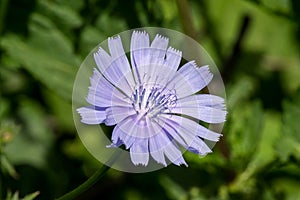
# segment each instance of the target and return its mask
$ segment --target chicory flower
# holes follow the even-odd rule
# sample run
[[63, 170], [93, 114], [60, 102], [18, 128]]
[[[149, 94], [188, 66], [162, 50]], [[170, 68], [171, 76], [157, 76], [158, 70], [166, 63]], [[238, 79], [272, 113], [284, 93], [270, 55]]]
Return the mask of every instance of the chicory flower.
[[223, 98], [209, 94], [199, 94], [201, 90], [209, 84], [213, 77], [208, 66], [198, 67], [195, 61], [190, 61], [179, 67], [182, 60], [182, 52], [168, 46], [169, 39], [157, 34], [152, 43], [147, 32], [134, 31], [131, 38], [130, 51], [130, 63], [124, 51], [120, 35], [108, 39], [109, 53], [100, 47], [94, 55], [94, 59], [97, 65], [90, 79], [90, 85], [86, 100], [91, 105], [77, 109], [83, 124], [103, 124], [114, 127], [111, 139], [112, 144], [107, 147], [114, 148], [124, 145], [130, 152], [131, 161], [136, 165], [148, 165], [150, 156], [161, 165], [167, 166], [166, 158], [176, 165], [187, 165], [182, 155], [180, 146], [191, 152], [202, 155], [212, 152], [204, 140], [217, 142], [221, 135], [200, 125], [199, 121], [210, 123], [224, 123], [226, 116], [226, 111]]

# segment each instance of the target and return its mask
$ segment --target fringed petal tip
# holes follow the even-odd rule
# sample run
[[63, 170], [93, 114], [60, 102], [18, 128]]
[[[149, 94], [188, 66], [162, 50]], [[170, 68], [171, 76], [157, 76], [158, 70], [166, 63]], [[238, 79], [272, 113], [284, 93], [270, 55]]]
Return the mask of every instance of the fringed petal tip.
[[203, 65], [205, 66], [198, 67], [197, 71], [198, 71], [201, 77], [202, 77], [206, 84], [206, 86], [210, 83], [213, 78], [213, 75], [210, 70], [209, 65]]
[[188, 165], [185, 161], [183, 157], [178, 158], [177, 160], [173, 161], [173, 165], [174, 164], [178, 166], [183, 166], [188, 167]]
[[170, 54], [174, 54], [180, 56], [181, 58], [182, 54], [182, 51], [181, 51], [170, 46], [169, 48], [168, 46], [168, 51]]
[[149, 159], [149, 153], [131, 153], [130, 151], [131, 159], [132, 163], [136, 166], [140, 166], [138, 165], [144, 166], [144, 167], [148, 165]]
[[165, 49], [166, 51], [168, 44], [169, 40], [170, 39], [166, 37], [159, 34], [156, 34], [156, 35], [152, 43], [151, 42], [151, 47], [154, 48]]
[[134, 36], [139, 35], [148, 35], [148, 33], [144, 30], [134, 30], [132, 35]]
[[108, 41], [119, 39], [121, 39], [120, 36], [121, 35], [114, 35], [116, 36], [108, 37]]
[[76, 111], [80, 114], [81, 118], [81, 122], [87, 124], [93, 125], [96, 124], [100, 124], [105, 120], [106, 116], [105, 111], [103, 110], [94, 110], [96, 109], [91, 106], [87, 106], [89, 107], [82, 107], [77, 109]]

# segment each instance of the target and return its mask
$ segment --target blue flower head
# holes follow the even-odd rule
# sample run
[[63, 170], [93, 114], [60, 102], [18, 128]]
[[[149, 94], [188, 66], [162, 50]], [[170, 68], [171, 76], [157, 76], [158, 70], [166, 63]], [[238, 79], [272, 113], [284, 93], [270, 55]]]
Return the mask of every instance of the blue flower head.
[[151, 43], [147, 32], [141, 31], [134, 31], [131, 36], [130, 47], [130, 63], [125, 53], [120, 36], [113, 37], [108, 39], [109, 53], [100, 47], [93, 57], [99, 69], [95, 69], [90, 79], [90, 85], [86, 100], [91, 106], [77, 108], [78, 112], [81, 116], [81, 122], [87, 124], [103, 124], [114, 127], [111, 138], [112, 143], [107, 147], [114, 148], [124, 145], [126, 149], [130, 151], [130, 157], [133, 164], [147, 166], [150, 156], [157, 162], [165, 166], [167, 165], [166, 159], [177, 165], [187, 165], [182, 155], [180, 147], [200, 155], [206, 155], [212, 151], [203, 140], [218, 141], [221, 135], [199, 124], [199, 120], [208, 123], [221, 123], [225, 122], [226, 112], [223, 98], [209, 94], [198, 94], [201, 90], [209, 84], [213, 77], [208, 66], [198, 67], [195, 61], [186, 62], [181, 68], [182, 52], [168, 46], [169, 39], [157, 34]]

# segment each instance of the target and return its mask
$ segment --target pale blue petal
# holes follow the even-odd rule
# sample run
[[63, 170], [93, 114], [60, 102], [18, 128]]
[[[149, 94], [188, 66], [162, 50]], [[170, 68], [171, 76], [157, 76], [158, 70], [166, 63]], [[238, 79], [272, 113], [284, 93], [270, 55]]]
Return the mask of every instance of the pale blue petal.
[[124, 144], [127, 150], [128, 149], [132, 146], [132, 144], [135, 142], [136, 138], [131, 136], [131, 135], [125, 132], [121, 129], [120, 128], [120, 124], [117, 124], [113, 130], [112, 137], [112, 145], [111, 143], [110, 147], [120, 146], [120, 144]]
[[194, 61], [190, 61], [181, 67], [177, 72], [173, 79], [168, 83], [167, 87], [170, 89], [174, 89], [176, 92], [178, 98], [182, 98], [193, 94], [199, 91], [209, 84], [210, 81], [212, 80], [213, 76], [210, 72], [208, 66], [198, 67]]
[[138, 138], [133, 144], [130, 149], [130, 153], [131, 159], [134, 165], [138, 165], [140, 164], [145, 166], [148, 164], [149, 160], [149, 154], [148, 143], [148, 139], [142, 139]]
[[[161, 118], [164, 122], [165, 123], [164, 128], [166, 128], [170, 134], [172, 136], [178, 134], [184, 141], [176, 139], [183, 147], [192, 152], [195, 153], [202, 155], [206, 155], [207, 153], [211, 153], [211, 150], [204, 141], [200, 138], [198, 137], [205, 136], [202, 138], [209, 138], [213, 140], [218, 140], [220, 136], [220, 134], [215, 133], [203, 127], [196, 123], [190, 123], [193, 121], [179, 116], [162, 116]], [[168, 128], [168, 126], [173, 128], [172, 129]], [[176, 133], [173, 132], [175, 131]], [[203, 132], [206, 131], [208, 132]]]
[[[181, 145], [183, 145], [183, 147], [186, 143], [187, 145], [188, 146], [193, 143], [194, 139], [196, 138], [196, 134], [195, 132], [191, 132], [186, 130], [185, 127], [181, 127], [181, 123], [173, 119], [173, 115], [171, 120], [168, 115], [167, 118], [161, 117], [161, 120], [165, 120], [164, 121], [167, 125], [173, 127], [171, 128], [175, 129], [178, 134], [183, 138], [184, 142], [183, 144], [181, 141]], [[171, 131], [170, 133], [172, 133]]]
[[154, 129], [157, 134], [149, 138], [149, 148], [151, 155], [155, 161], [156, 161], [159, 163], [165, 165], [163, 166], [167, 166], [164, 155], [164, 150], [166, 145], [170, 145], [168, 144], [172, 142], [167, 138], [167, 140], [163, 129], [157, 124], [155, 123], [151, 123], [152, 127], [150, 128]]
[[[202, 139], [197, 136], [202, 135], [203, 135], [203, 133], [197, 134], [194, 133], [198, 130], [194, 129], [190, 130], [186, 129], [186, 127], [180, 127], [185, 125], [184, 123], [180, 123], [180, 119], [174, 119], [172, 115], [172, 117], [166, 116], [167, 117], [162, 117], [161, 120], [165, 123], [161, 123], [163, 127], [169, 135], [173, 138], [182, 146], [186, 149], [194, 153], [202, 155], [205, 155], [212, 152], [211, 150]], [[218, 134], [218, 137], [220, 137], [220, 134]], [[207, 138], [212, 138], [212, 136], [211, 136]], [[212, 133], [215, 134], [217, 133]]]
[[103, 48], [99, 47], [98, 51], [95, 53], [94, 54], [94, 59], [97, 65], [97, 66], [102, 74], [104, 74], [104, 73], [109, 66], [110, 66], [112, 62], [112, 58], [111, 57]]
[[152, 83], [158, 84], [164, 87], [175, 75], [179, 66], [182, 54], [183, 53], [171, 47], [169, 47], [168, 50], [164, 49], [158, 50], [151, 49], [151, 53], [152, 51], [154, 55], [156, 51], [161, 52], [162, 55], [156, 59], [151, 59], [155, 61], [148, 67], [148, 72], [149, 76], [146, 81]]
[[130, 99], [127, 97], [117, 89], [110, 84], [100, 73], [97, 69], [94, 69], [94, 73], [90, 79], [91, 85], [88, 92], [87, 98], [87, 102], [93, 105], [100, 107], [109, 107], [113, 105], [118, 106], [127, 106], [131, 104]]
[[[155, 161], [157, 161], [159, 163], [165, 165], [163, 166], [167, 166], [164, 156], [163, 145], [160, 143], [164, 142], [159, 138], [158, 140], [158, 136], [160, 135], [155, 136], [150, 138], [149, 139], [149, 148], [151, 155]], [[164, 134], [163, 132], [162, 134]]]
[[132, 34], [130, 50], [131, 58], [131, 64], [133, 69], [133, 73], [137, 82], [139, 83], [143, 83], [141, 79], [143, 75], [143, 73], [139, 72], [139, 71], [138, 67], [143, 66], [145, 66], [145, 63], [148, 63], [150, 58], [148, 53], [144, 51], [146, 50], [144, 49], [149, 49], [150, 41], [149, 36], [146, 32], [134, 31]]
[[[147, 33], [141, 32], [134, 32], [132, 36], [131, 45], [131, 60], [134, 72], [138, 78], [139, 83], [143, 83], [152, 84], [157, 83], [163, 86], [168, 81], [169, 77], [173, 77], [176, 72], [176, 67], [166, 65], [170, 62], [171, 64], [170, 58], [175, 56], [170, 56], [175, 53], [176, 55], [180, 54], [173, 49], [169, 49], [168, 54], [166, 55], [167, 51], [168, 43], [168, 38], [164, 37], [160, 35], [156, 35], [156, 36], [149, 47], [149, 37]], [[172, 61], [173, 66], [178, 59], [175, 59], [174, 64]], [[166, 56], [168, 57], [168, 62], [166, 62]]]
[[203, 155], [207, 155], [208, 153], [212, 153], [212, 150], [199, 138], [197, 137], [193, 140], [192, 144], [189, 145], [187, 149], [188, 150], [193, 153]]
[[[144, 80], [149, 84], [157, 84], [164, 88], [165, 86], [175, 75], [179, 66], [182, 54], [181, 52], [171, 47], [170, 46], [166, 52], [166, 49], [152, 49], [152, 47], [150, 52], [154, 54], [159, 54], [157, 53], [163, 54], [161, 55], [156, 60], [155, 58], [151, 59], [152, 63], [147, 66], [146, 65], [144, 70], [142, 66], [140, 71], [144, 71], [146, 75], [145, 75], [143, 80]], [[167, 41], [164, 42], [167, 43]]]
[[166, 52], [168, 45], [169, 39], [160, 35], [157, 34], [151, 44], [149, 54], [150, 52], [151, 57], [149, 65], [150, 64], [155, 64], [159, 65], [163, 64], [165, 58]]
[[194, 137], [197, 136], [207, 140], [213, 141], [217, 142], [222, 135], [208, 129], [196, 122], [190, 119], [181, 116], [173, 115], [162, 114], [159, 118], [168, 124], [176, 130], [186, 142], [189, 146], [192, 142]]
[[91, 106], [89, 107], [82, 107], [77, 109], [77, 112], [80, 114], [81, 118], [81, 122], [85, 123], [86, 124], [101, 124], [105, 120], [106, 116], [105, 110], [97, 110], [93, 107]]
[[150, 124], [150, 130], [156, 133], [156, 134], [149, 138], [149, 148], [151, 155], [157, 162], [162, 164], [166, 167], [166, 162], [164, 156], [165, 155], [170, 161], [176, 165], [181, 165], [183, 164], [187, 166], [186, 162], [185, 161], [182, 156], [182, 153], [176, 143], [174, 139], [167, 130], [163, 128], [160, 124], [155, 121], [154, 121]]
[[214, 95], [204, 94], [200, 94], [198, 95], [194, 95], [190, 96], [177, 100], [176, 105], [176, 107], [169, 112], [173, 113], [186, 115], [209, 123], [222, 123], [225, 121], [227, 112], [226, 112], [224, 104], [224, 99], [220, 97]]
[[[169, 66], [165, 65], [165, 58], [168, 45], [168, 38], [162, 36], [157, 34], [152, 43], [151, 44], [150, 48], [144, 50], [144, 54], [149, 54], [150, 59], [145, 61], [144, 66], [139, 66], [140, 68], [139, 67], [140, 72], [144, 74], [142, 78], [145, 82], [152, 84], [156, 83], [161, 85], [164, 86], [168, 79], [169, 75], [173, 76], [171, 70]], [[173, 73], [175, 73], [174, 70]]]
[[158, 133], [153, 132], [149, 127], [151, 127], [150, 123], [152, 123], [149, 119], [145, 118], [141, 118], [137, 115], [133, 115], [124, 119], [124, 120], [117, 124], [113, 131], [112, 138], [113, 143], [117, 143], [118, 139], [122, 140], [125, 145], [127, 149], [130, 148], [137, 139], [147, 139]]
[[168, 65], [168, 66], [176, 71], [177, 71], [178, 68], [182, 57], [182, 52], [171, 47], [169, 47], [166, 53], [165, 64]]
[[203, 106], [210, 107], [222, 110], [225, 110], [225, 103], [224, 98], [215, 95], [209, 94], [197, 94], [199, 95], [194, 95], [183, 98], [178, 101], [180, 102], [184, 102], [188, 101], [189, 102], [193, 102], [197, 104], [198, 105]]
[[118, 139], [116, 139], [118, 140], [114, 142], [116, 143], [110, 143], [112, 144], [105, 146], [108, 148], [116, 148], [124, 144], [122, 140]]
[[130, 104], [129, 107], [117, 106], [113, 106], [106, 109], [106, 116], [105, 123], [107, 126], [111, 126], [116, 124], [122, 121], [126, 118], [132, 115], [136, 114], [136, 112]]
[[160, 134], [157, 134], [149, 139], [149, 148], [151, 155], [157, 162], [162, 164], [165, 166], [167, 166], [164, 156], [164, 155], [172, 162], [177, 165], [186, 164], [182, 156], [182, 154], [175, 142], [173, 138], [166, 135], [170, 134], [164, 130], [158, 125], [153, 124], [155, 128], [156, 125], [156, 129], [160, 129]]
[[205, 95], [199, 94], [201, 95], [194, 95], [181, 99], [177, 100], [176, 105], [176, 107], [171, 109], [170, 113], [182, 114], [188, 116], [198, 119], [205, 122], [212, 123], [222, 123], [225, 121], [227, 112], [225, 111], [224, 106], [224, 99], [222, 102], [222, 98], [212, 95]]
[[173, 78], [179, 66], [182, 56], [182, 52], [171, 47], [169, 47], [166, 53], [166, 56], [164, 65], [170, 68], [170, 72], [172, 72], [172, 75], [171, 73], [167, 75], [169, 80], [170, 79]]
[[118, 36], [108, 39], [108, 45], [110, 50], [111, 56], [105, 51], [100, 47], [98, 52], [94, 53], [94, 59], [102, 75], [115, 87], [119, 89], [128, 96], [131, 94], [134, 83], [135, 85], [132, 75], [131, 69], [123, 48], [121, 40], [122, 39]]
[[166, 156], [170, 161], [176, 165], [181, 166], [179, 165], [183, 165], [188, 166], [183, 157], [182, 158], [182, 153], [179, 149], [179, 148], [175, 142], [173, 140], [171, 144], [170, 142], [170, 144], [165, 146], [164, 152]]
[[138, 138], [142, 138], [142, 139], [151, 137], [159, 133], [154, 132], [152, 132], [156, 130], [150, 130], [151, 124], [152, 122], [150, 121], [152, 120], [147, 117], [143, 117], [139, 115], [134, 115], [134, 116], [127, 118], [120, 123], [120, 129], [129, 134], [133, 137]]
[[135, 84], [135, 82], [132, 75], [132, 71], [128, 60], [124, 51], [124, 50], [120, 36], [116, 36], [108, 39], [108, 44], [111, 56], [113, 60], [112, 64], [112, 68], [118, 68], [121, 72], [123, 76], [117, 81], [121, 81], [120, 82], [116, 82], [116, 86], [120, 88], [125, 91], [132, 90]]
[[167, 119], [161, 118], [158, 122], [158, 123], [163, 129], [166, 132], [177, 142], [181, 145], [185, 147], [188, 146], [186, 142], [183, 139], [181, 135], [178, 131], [175, 130], [176, 126], [172, 126], [172, 123], [171, 123], [167, 121], [165, 120]]
[[130, 116], [125, 119], [116, 125], [113, 131], [112, 138], [113, 144], [109, 147], [115, 147], [125, 143], [126, 149], [130, 149], [130, 152], [132, 161], [135, 165], [139, 164], [146, 165], [149, 159], [149, 151], [154, 160], [166, 166], [165, 156], [172, 162], [177, 165], [186, 164], [182, 156], [181, 152], [175, 142], [173, 138], [167, 136], [168, 132], [165, 131], [156, 123], [146, 119], [141, 120], [138, 116]]

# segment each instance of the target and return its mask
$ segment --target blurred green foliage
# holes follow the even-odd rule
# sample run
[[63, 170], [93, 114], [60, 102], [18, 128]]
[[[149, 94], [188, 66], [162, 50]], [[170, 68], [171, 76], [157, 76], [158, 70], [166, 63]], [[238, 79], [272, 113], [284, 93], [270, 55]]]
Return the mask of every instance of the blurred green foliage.
[[225, 80], [227, 95], [227, 106], [229, 113], [221, 141], [214, 147], [214, 153], [203, 158], [189, 153], [185, 154], [189, 168], [170, 166], [159, 171], [143, 174], [129, 174], [110, 170], [106, 177], [77, 199], [163, 199], [186, 200], [219, 199], [223, 200], [236, 199], [300, 199], [300, 56], [300, 3], [296, 0], [146, 0], [110, 0], [0, 0], [0, 171], [0, 199], [14, 200], [24, 196], [23, 200], [36, 199], [53, 199], [72, 189], [82, 182], [101, 166], [84, 148], [77, 136], [72, 117], [71, 102], [73, 82], [80, 64], [91, 49], [109, 36], [131, 28], [146, 26], [159, 26], [183, 32], [191, 36], [203, 45], [216, 62]]

